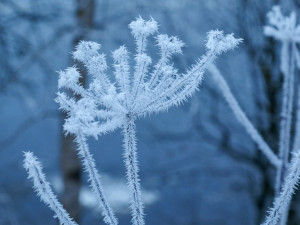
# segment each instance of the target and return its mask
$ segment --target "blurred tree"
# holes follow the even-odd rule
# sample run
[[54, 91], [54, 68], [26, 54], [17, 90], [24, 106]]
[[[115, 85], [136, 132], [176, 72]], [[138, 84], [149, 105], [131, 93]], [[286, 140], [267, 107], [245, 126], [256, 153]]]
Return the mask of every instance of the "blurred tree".
[[[81, 185], [81, 165], [77, 154], [76, 145], [74, 141], [74, 135], [69, 134], [65, 136], [62, 130], [61, 135], [61, 165], [63, 178], [64, 188], [62, 196], [62, 201], [65, 208], [69, 213], [71, 217], [75, 219], [78, 222], [80, 219], [80, 209], [79, 196]], [[89, 31], [93, 28], [94, 22], [94, 18], [95, 0], [76, 0], [76, 7], [75, 16], [77, 24], [77, 31], [73, 39], [73, 46], [76, 46], [80, 40], [86, 40], [89, 36]], [[83, 65], [76, 63], [79, 67], [82, 76], [80, 81], [84, 87], [85, 86], [86, 80], [85, 70], [83, 69]], [[64, 113], [62, 114], [64, 120], [66, 118], [66, 114]]]

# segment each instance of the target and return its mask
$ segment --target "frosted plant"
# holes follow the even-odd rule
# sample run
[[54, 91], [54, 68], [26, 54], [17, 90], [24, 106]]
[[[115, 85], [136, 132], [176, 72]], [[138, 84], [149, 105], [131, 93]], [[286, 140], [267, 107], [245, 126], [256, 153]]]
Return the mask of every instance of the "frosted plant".
[[[286, 175], [291, 149], [298, 152], [299, 146], [299, 139], [300, 133], [299, 131], [300, 119], [299, 102], [296, 117], [296, 123], [294, 141], [293, 147], [291, 144], [291, 126], [293, 105], [294, 93], [294, 85], [295, 64], [300, 68], [300, 60], [299, 53], [296, 46], [300, 41], [300, 25], [296, 25], [296, 15], [293, 11], [287, 18], [283, 16], [279, 7], [276, 5], [268, 15], [270, 26], [266, 26], [264, 31], [266, 35], [274, 38], [282, 43], [281, 52], [281, 69], [284, 76], [283, 93], [281, 115], [279, 149], [279, 156], [282, 161], [282, 166], [277, 170], [276, 191], [278, 195], [283, 188], [283, 181], [285, 176], [290, 177]], [[281, 212], [280, 224], [282, 225], [286, 224], [288, 218], [288, 214], [291, 198], [289, 198], [284, 208]], [[298, 88], [298, 102], [300, 97], [299, 86]]]
[[288, 173], [288, 174], [285, 179], [282, 189], [278, 197], [275, 199], [274, 204], [269, 213], [263, 225], [276, 225], [280, 218], [285, 212], [286, 208], [289, 207], [290, 201], [298, 183], [299, 183], [300, 175], [300, 151], [297, 151], [294, 155], [292, 160], [289, 166]]
[[[266, 36], [270, 36], [282, 42], [281, 61], [281, 69], [284, 75], [284, 79], [280, 128], [279, 149], [278, 157], [268, 145], [258, 132], [242, 110], [237, 101], [231, 92], [227, 83], [220, 72], [215, 65], [211, 65], [208, 69], [211, 73], [214, 80], [219, 87], [226, 101], [236, 117], [238, 121], [242, 124], [249, 135], [255, 141], [259, 148], [270, 162], [275, 168], [277, 173], [275, 189], [277, 193], [273, 208], [271, 209], [264, 225], [268, 224], [277, 225], [278, 221], [282, 225], [286, 224], [288, 217], [288, 212], [291, 199], [294, 190], [299, 179], [300, 163], [299, 155], [300, 141], [300, 89], [298, 85], [298, 98], [295, 131], [293, 146], [290, 146], [291, 136], [291, 127], [294, 91], [294, 81], [295, 63], [300, 66], [300, 58], [299, 53], [296, 48], [296, 43], [300, 42], [300, 26], [296, 26], [296, 16], [293, 12], [289, 17], [284, 17], [281, 12], [279, 7], [275, 6], [268, 16], [270, 22], [270, 26], [266, 26], [264, 30]], [[295, 152], [293, 160], [289, 164], [289, 155], [291, 151]]]
[[[299, 151], [300, 115], [300, 98], [298, 97], [298, 101], [297, 119], [296, 130], [294, 139], [293, 150], [295, 152], [294, 161], [291, 162], [289, 172], [285, 181], [282, 192], [277, 198], [274, 203], [274, 207], [269, 211], [269, 215], [266, 221], [263, 225], [277, 225], [279, 218], [282, 225], [286, 224], [287, 219], [288, 215], [288, 211], [291, 199], [293, 192], [296, 188], [296, 185], [299, 179], [300, 163]], [[210, 65], [208, 69], [217, 85], [218, 85], [226, 101], [236, 117], [239, 122], [242, 124], [249, 135], [269, 161], [273, 165], [277, 171], [279, 170], [281, 165], [281, 161], [277, 155], [273, 151], [258, 132], [242, 110], [234, 96], [231, 91], [226, 81], [223, 77], [221, 73], [215, 65]], [[299, 92], [298, 96], [300, 95], [300, 88]]]
[[24, 166], [28, 173], [28, 178], [32, 179], [33, 180], [34, 188], [37, 194], [43, 202], [51, 208], [55, 213], [55, 217], [57, 217], [59, 221], [60, 225], [76, 225], [77, 223], [72, 220], [68, 214], [63, 208], [61, 204], [58, 201], [51, 188], [49, 183], [46, 179], [44, 174], [42, 170], [41, 164], [38, 160], [33, 154], [32, 152], [25, 152], [24, 155], [25, 157], [24, 162]]
[[[296, 15], [293, 11], [289, 17], [284, 17], [282, 14], [279, 6], [274, 6], [271, 12], [268, 13], [268, 16], [270, 25], [265, 27], [264, 32], [266, 36], [269, 36], [274, 38], [282, 43], [281, 54], [281, 69], [284, 75], [283, 94], [282, 101], [281, 116], [280, 129], [279, 152], [279, 156], [282, 161], [282, 165], [279, 169], [277, 175], [277, 179], [276, 190], [279, 194], [283, 181], [285, 172], [288, 162], [290, 150], [290, 139], [292, 115], [292, 109], [294, 93], [294, 82], [295, 64], [298, 53], [296, 47], [296, 43], [300, 43], [300, 26], [296, 24]], [[299, 59], [298, 62], [299, 65]]]
[[237, 46], [241, 40], [234, 38], [232, 34], [226, 36], [219, 30], [209, 32], [206, 45], [207, 52], [185, 73], [179, 74], [170, 61], [171, 56], [176, 53], [181, 53], [181, 48], [185, 45], [176, 37], [170, 37], [166, 35], [156, 35], [156, 40], [159, 50], [160, 58], [151, 71], [149, 67], [153, 60], [146, 54], [147, 38], [157, 32], [158, 25], [153, 19], [146, 21], [140, 17], [128, 25], [136, 42], [135, 66], [132, 72], [129, 66], [129, 53], [126, 47], [122, 46], [113, 52], [114, 81], [106, 75], [107, 66], [104, 55], [99, 53], [100, 45], [94, 42], [81, 41], [73, 54], [74, 59], [83, 63], [92, 79], [89, 88], [85, 89], [77, 83], [80, 76], [76, 68], [72, 67], [60, 73], [59, 86], [67, 88], [80, 95], [81, 99], [77, 101], [68, 97], [63, 93], [58, 93], [57, 100], [63, 110], [67, 112], [69, 116], [65, 123], [64, 128], [66, 132], [84, 136], [97, 136], [120, 127], [123, 131], [124, 139], [124, 157], [128, 187], [131, 194], [131, 201], [132, 221], [134, 225], [140, 225], [144, 224], [143, 214], [144, 216], [138, 173], [138, 169], [135, 126], [135, 120], [140, 117], [151, 113], [163, 111], [174, 105], [178, 105], [189, 97], [197, 88], [202, 79], [203, 74], [208, 64], [212, 63], [219, 54]]
[[[113, 52], [112, 56], [114, 60], [113, 69], [114, 78], [107, 76], [107, 66], [104, 54], [99, 53], [100, 45], [94, 42], [82, 41], [78, 44], [73, 54], [74, 59], [83, 63], [91, 79], [88, 87], [84, 88], [79, 84], [80, 73], [76, 67], [72, 67], [60, 72], [58, 87], [70, 90], [78, 97], [70, 97], [63, 92], [59, 92], [56, 100], [59, 104], [61, 109], [69, 115], [64, 124], [64, 131], [75, 135], [79, 154], [82, 158], [85, 169], [88, 173], [92, 189], [96, 194], [103, 212], [105, 222], [109, 224], [118, 224], [104, 195], [98, 173], [92, 156], [89, 151], [86, 141], [87, 137], [92, 136], [96, 138], [101, 135], [121, 127], [123, 131], [124, 163], [125, 161], [127, 183], [131, 198], [132, 221], [134, 225], [144, 225], [144, 215], [138, 171], [135, 120], [149, 114], [164, 111], [170, 107], [179, 105], [195, 92], [201, 82], [205, 69], [222, 53], [237, 46], [242, 41], [231, 35], [224, 35], [222, 31], [217, 30], [208, 32], [206, 44], [206, 53], [185, 73], [179, 74], [170, 61], [172, 55], [180, 53], [184, 43], [176, 37], [170, 37], [166, 35], [157, 34], [158, 24], [153, 19], [146, 21], [139, 17], [128, 25], [136, 42], [136, 53], [134, 57], [135, 65], [131, 71], [129, 64], [129, 53], [126, 47], [122, 46]], [[155, 34], [160, 57], [151, 70], [152, 59], [146, 53], [148, 37]]]
[[265, 141], [262, 136], [261, 136], [242, 110], [234, 96], [230, 90], [230, 89], [226, 81], [223, 77], [221, 73], [215, 65], [210, 65], [208, 69], [217, 85], [218, 85], [226, 101], [236, 117], [238, 121], [242, 124], [249, 135], [269, 161], [275, 168], [279, 168], [281, 165], [281, 161], [278, 157]]

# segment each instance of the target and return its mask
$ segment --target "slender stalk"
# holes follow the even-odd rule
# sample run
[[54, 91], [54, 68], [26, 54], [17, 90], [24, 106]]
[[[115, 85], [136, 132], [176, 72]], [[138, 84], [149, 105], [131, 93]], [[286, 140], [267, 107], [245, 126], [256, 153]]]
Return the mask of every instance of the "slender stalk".
[[28, 173], [28, 178], [32, 179], [34, 184], [34, 188], [41, 200], [52, 209], [55, 213], [55, 217], [57, 217], [59, 221], [60, 225], [77, 225], [77, 223], [72, 219], [71, 219], [69, 215], [63, 207], [59, 202], [56, 196], [53, 192], [49, 183], [46, 179], [44, 174], [42, 170], [42, 166], [38, 159], [34, 156], [32, 152], [25, 152], [24, 155], [25, 157], [24, 162], [24, 166]]
[[289, 214], [290, 205], [291, 205], [292, 198], [290, 199], [288, 199], [286, 203], [286, 207], [283, 209], [281, 217], [278, 223], [276, 224], [279, 225], [287, 225]]
[[[298, 152], [300, 147], [300, 86], [298, 86], [297, 106], [296, 113], [296, 118], [295, 133], [294, 137], [292, 151], [294, 152]], [[289, 212], [290, 206], [292, 199], [289, 199], [288, 203], [287, 201], [287, 205], [280, 220], [280, 225], [286, 225], [288, 221]]]
[[275, 191], [276, 191], [277, 195], [279, 194], [283, 183], [286, 170], [288, 163], [289, 156], [290, 150], [290, 138], [291, 128], [292, 110], [294, 91], [294, 77], [295, 61], [294, 56], [295, 48], [295, 44], [291, 42], [283, 43], [282, 58], [283, 62], [282, 64], [282, 68], [284, 76], [283, 97], [282, 102], [281, 116], [280, 127], [279, 153], [279, 158], [283, 161], [277, 172]]
[[242, 110], [237, 101], [231, 92], [229, 87], [227, 83], [216, 66], [212, 65], [208, 67], [208, 69], [211, 73], [213, 78], [219, 87], [226, 101], [233, 112], [237, 119], [245, 129], [250, 136], [253, 140], [258, 146], [259, 148], [266, 157], [275, 168], [279, 168], [280, 166], [280, 161], [273, 151], [258, 132]]
[[283, 214], [286, 210], [294, 192], [299, 181], [300, 175], [300, 155], [299, 150], [298, 152], [294, 154], [293, 158], [289, 166], [289, 168], [287, 176], [285, 177], [281, 192], [275, 200], [272, 208], [269, 212], [267, 217], [263, 225], [276, 225], [279, 219], [282, 218]]
[[297, 101], [296, 118], [295, 132], [293, 146], [293, 151], [295, 152], [299, 150], [300, 146], [300, 85], [298, 85], [298, 90]]
[[75, 139], [78, 146], [78, 148], [79, 154], [82, 160], [85, 170], [88, 174], [89, 178], [89, 180], [91, 183], [91, 187], [97, 198], [101, 209], [102, 209], [102, 214], [104, 218], [104, 222], [110, 225], [116, 225], [119, 223], [118, 222], [113, 212], [113, 211], [108, 202], [105, 195], [104, 195], [102, 186], [99, 174], [96, 168], [95, 162], [93, 158], [93, 157], [89, 151], [85, 136], [80, 132], [79, 131], [76, 135], [76, 139]]
[[138, 174], [138, 163], [137, 156], [136, 139], [135, 126], [134, 121], [131, 115], [127, 113], [126, 117], [126, 121], [123, 128], [124, 142], [124, 159], [126, 167], [126, 172], [127, 182], [131, 197], [131, 201], [132, 221], [134, 225], [144, 225], [144, 221], [143, 216], [144, 216], [143, 209], [143, 204], [141, 196], [141, 191]]

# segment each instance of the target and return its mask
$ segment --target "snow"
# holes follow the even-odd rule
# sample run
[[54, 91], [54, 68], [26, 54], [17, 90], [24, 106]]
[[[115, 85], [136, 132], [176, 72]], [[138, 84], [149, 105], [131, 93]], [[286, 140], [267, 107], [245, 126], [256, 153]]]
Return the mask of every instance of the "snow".
[[[128, 207], [130, 203], [130, 196], [128, 192], [127, 186], [124, 178], [114, 177], [104, 173], [102, 173], [102, 180], [105, 187], [106, 193], [107, 198], [115, 212], [119, 214], [127, 214], [129, 211]], [[98, 203], [97, 199], [93, 193], [88, 186], [83, 186], [80, 190], [79, 200], [81, 205], [89, 209], [90, 210], [98, 212], [101, 208], [97, 207]], [[146, 206], [156, 203], [159, 199], [159, 193], [156, 191], [144, 189], [142, 187], [142, 193], [143, 201]], [[54, 176], [50, 179], [56, 192], [61, 193], [63, 190], [63, 183], [59, 176]]]

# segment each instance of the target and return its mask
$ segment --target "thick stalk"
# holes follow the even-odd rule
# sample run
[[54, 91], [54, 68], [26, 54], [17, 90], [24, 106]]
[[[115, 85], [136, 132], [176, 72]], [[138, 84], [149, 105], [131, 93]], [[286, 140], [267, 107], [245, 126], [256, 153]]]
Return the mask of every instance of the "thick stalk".
[[131, 201], [132, 221], [134, 225], [144, 225], [144, 221], [143, 216], [144, 216], [143, 209], [143, 205], [141, 195], [141, 191], [138, 174], [138, 163], [137, 156], [136, 139], [135, 126], [134, 121], [131, 115], [127, 113], [126, 117], [126, 121], [123, 128], [124, 142], [124, 159], [126, 167], [126, 171], [127, 183], [130, 193], [131, 197]]
[[276, 185], [275, 189], [277, 195], [279, 194], [283, 184], [284, 178], [288, 164], [289, 155], [290, 151], [290, 138], [291, 128], [292, 108], [294, 92], [294, 63], [295, 59], [294, 58], [295, 44], [291, 42], [283, 44], [283, 52], [287, 51], [284, 55], [285, 57], [282, 56], [282, 60], [284, 60], [287, 62], [283, 62], [283, 69], [284, 79], [283, 94], [281, 114], [280, 129], [279, 152], [279, 158], [283, 161], [277, 172]]

